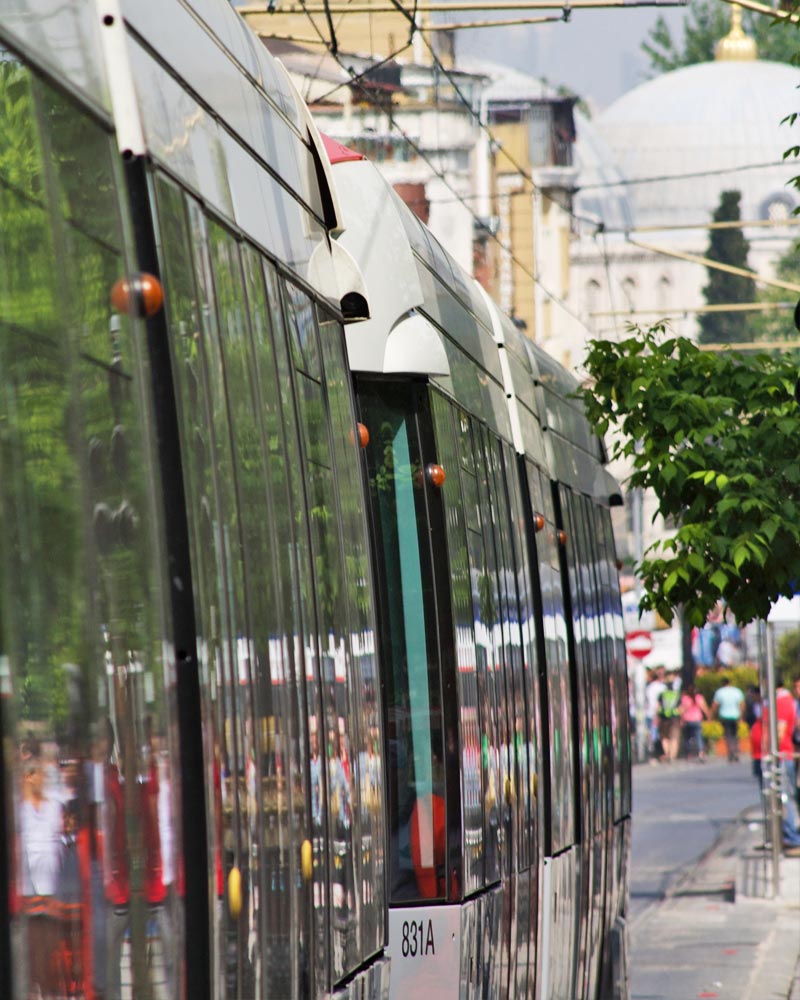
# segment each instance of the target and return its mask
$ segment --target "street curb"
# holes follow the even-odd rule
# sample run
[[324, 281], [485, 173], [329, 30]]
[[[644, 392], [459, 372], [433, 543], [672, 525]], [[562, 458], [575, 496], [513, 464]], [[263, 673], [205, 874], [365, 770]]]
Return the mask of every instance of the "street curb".
[[[663, 903], [680, 895], [683, 887], [695, 882], [697, 872], [710, 861], [712, 857], [730, 842], [734, 841], [742, 825], [751, 821], [746, 816], [753, 811], [753, 806], [747, 806], [733, 819], [723, 824], [713, 842], [696, 860], [673, 875], [667, 882], [661, 895], [653, 900], [629, 921], [629, 929], [632, 933], [650, 913], [655, 908]], [[735, 873], [730, 886], [724, 890], [729, 902], [735, 902]]]

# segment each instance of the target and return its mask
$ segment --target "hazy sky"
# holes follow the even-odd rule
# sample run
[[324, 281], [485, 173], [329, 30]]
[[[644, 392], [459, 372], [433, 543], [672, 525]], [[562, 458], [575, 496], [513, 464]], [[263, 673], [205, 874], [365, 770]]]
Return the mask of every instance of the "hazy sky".
[[[571, 22], [460, 31], [457, 44], [457, 51], [503, 62], [530, 75], [544, 77], [553, 85], [564, 84], [586, 100], [594, 110], [600, 111], [621, 94], [648, 78], [649, 63], [640, 46], [661, 13], [675, 36], [679, 38], [686, 11], [685, 7], [638, 8], [580, 9], [572, 11]], [[550, 12], [532, 11], [531, 17]], [[467, 19], [467, 15], [459, 15], [458, 20]]]

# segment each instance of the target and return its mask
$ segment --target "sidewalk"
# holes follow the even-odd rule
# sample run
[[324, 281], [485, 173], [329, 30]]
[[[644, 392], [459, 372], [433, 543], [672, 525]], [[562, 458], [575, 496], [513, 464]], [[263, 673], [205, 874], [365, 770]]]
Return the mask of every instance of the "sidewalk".
[[692, 1000], [696, 998], [718, 998], [722, 1000], [800, 1000], [800, 858], [780, 857], [780, 890], [776, 899], [771, 899], [771, 853], [754, 849], [764, 840], [761, 813], [757, 807], [745, 810], [735, 822], [725, 827], [709, 852], [668, 887], [665, 900], [643, 912], [631, 927], [633, 961], [631, 970], [632, 1000]]

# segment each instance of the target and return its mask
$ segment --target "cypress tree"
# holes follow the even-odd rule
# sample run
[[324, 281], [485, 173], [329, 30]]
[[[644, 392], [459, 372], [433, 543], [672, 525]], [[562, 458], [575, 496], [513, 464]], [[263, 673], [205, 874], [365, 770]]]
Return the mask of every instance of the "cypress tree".
[[[739, 343], [750, 339], [749, 319], [746, 313], [728, 312], [701, 314], [699, 320], [700, 330], [699, 343]], [[709, 280], [702, 292], [708, 305], [756, 301], [756, 291], [753, 279], [708, 268]], [[740, 228], [712, 229], [709, 233], [709, 245], [706, 256], [712, 260], [746, 269], [749, 245]], [[713, 215], [713, 222], [740, 221], [740, 201], [741, 195], [739, 191], [726, 191], [721, 194], [720, 203]]]

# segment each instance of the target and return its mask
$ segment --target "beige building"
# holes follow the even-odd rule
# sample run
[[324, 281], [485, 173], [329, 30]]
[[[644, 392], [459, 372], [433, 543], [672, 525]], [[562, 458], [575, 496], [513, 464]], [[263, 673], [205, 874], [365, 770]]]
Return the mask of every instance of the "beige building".
[[[307, 5], [311, 18], [299, 10], [269, 14], [260, 9], [239, 8], [273, 54], [280, 56], [308, 103], [321, 130], [373, 159], [401, 196], [428, 225], [434, 235], [532, 339], [551, 349], [564, 341], [561, 327], [576, 322], [562, 306], [569, 293], [570, 210], [576, 172], [571, 158], [574, 139], [573, 99], [560, 96], [536, 79], [495, 64], [455, 58], [452, 31], [411, 33], [408, 19], [375, 3], [344, 15], [331, 5], [337, 53], [329, 51], [331, 36], [323, 5]], [[555, 350], [560, 361], [575, 363], [570, 355]]]

